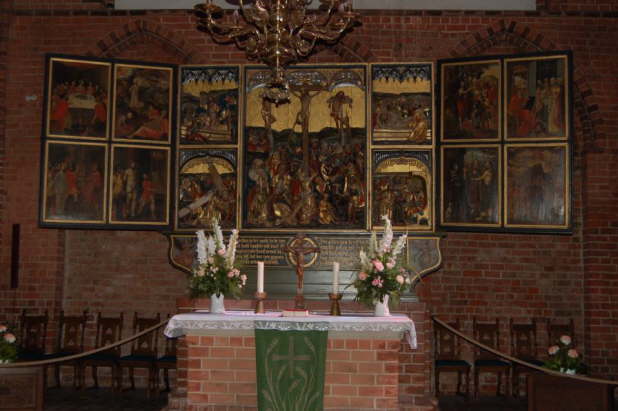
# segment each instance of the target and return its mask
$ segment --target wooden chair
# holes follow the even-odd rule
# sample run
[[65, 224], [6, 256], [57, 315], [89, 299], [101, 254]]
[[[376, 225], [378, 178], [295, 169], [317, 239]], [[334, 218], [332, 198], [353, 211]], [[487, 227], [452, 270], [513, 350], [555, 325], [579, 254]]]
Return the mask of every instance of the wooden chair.
[[[148, 370], [148, 381], [147, 394], [148, 398], [157, 390], [157, 377], [156, 366], [158, 346], [158, 333], [155, 331], [144, 335], [134, 340], [131, 346], [131, 354], [120, 358], [119, 362], [120, 366], [120, 387], [122, 387], [123, 368], [128, 368], [131, 385], [131, 389], [135, 389], [134, 372], [134, 368], [144, 368]], [[136, 334], [156, 325], [160, 323], [160, 315], [158, 312], [154, 318], [141, 318], [135, 312], [133, 322], [133, 334]]]
[[27, 310], [24, 309], [21, 316], [20, 327], [20, 337], [18, 341], [20, 345], [19, 356], [19, 361], [38, 361], [44, 359], [45, 355], [45, 342], [47, 331], [47, 327], [49, 318], [47, 309], [42, 315], [27, 315]]
[[[60, 312], [58, 327], [58, 331], [57, 340], [54, 352], [45, 356], [45, 359], [53, 359], [76, 354], [83, 352], [85, 331], [87, 320], [87, 310], [84, 310], [83, 314], [78, 316], [65, 316], [63, 311]], [[73, 366], [73, 382], [74, 388], [79, 388], [82, 380], [80, 376], [81, 368], [80, 360], [71, 360], [67, 362], [54, 364], [56, 385], [59, 389], [61, 385], [60, 380], [60, 366]], [[47, 374], [47, 365], [45, 368], [45, 379]]]
[[[440, 395], [440, 374], [444, 372], [457, 372], [457, 384], [456, 393], [459, 395], [463, 394], [467, 399], [469, 395], [469, 388], [471, 364], [461, 358], [460, 342], [459, 338], [441, 326], [437, 325], [434, 330], [435, 375], [435, 384], [436, 396]], [[462, 374], [466, 375], [465, 394], [461, 392], [461, 386]], [[453, 323], [449, 323], [450, 327], [460, 330], [459, 320]]]
[[[537, 340], [536, 327], [537, 329], [536, 319], [532, 319], [532, 323], [518, 324], [514, 323], [511, 317], [510, 324], [511, 355], [519, 359], [538, 366], [542, 366], [544, 362], [537, 358]], [[512, 366], [512, 393], [515, 398], [519, 393], [519, 376], [523, 374], [528, 374], [535, 371], [527, 367], [514, 363]]]
[[169, 374], [169, 370], [175, 370], [177, 365], [176, 346], [177, 339], [165, 337], [165, 352], [163, 356], [158, 358], [156, 362], [157, 376], [159, 370], [163, 370], [164, 378], [165, 388], [164, 392], [170, 392]]
[[[170, 392], [169, 375], [169, 370], [175, 370], [177, 365], [176, 344], [178, 338], [173, 338], [165, 337], [165, 344], [164, 355], [158, 358], [156, 362], [157, 385], [158, 387], [158, 380], [159, 370], [163, 370], [164, 378], [165, 388], [164, 392]], [[170, 317], [168, 314], [168, 320]]]
[[[91, 366], [94, 383], [93, 388], [99, 388], [97, 367], [110, 367], [112, 372], [112, 380], [111, 384], [113, 389], [116, 390], [120, 388], [119, 381], [119, 365], [118, 361], [120, 357], [121, 347], [117, 347], [90, 355], [86, 357], [82, 360], [80, 374], [82, 378], [81, 386], [84, 386], [85, 372], [86, 367]], [[118, 341], [122, 338], [123, 317], [123, 313], [119, 313], [119, 317], [103, 317], [99, 311], [97, 318], [95, 343], [95, 348], [100, 348]]]
[[546, 320], [547, 331], [548, 341], [548, 346], [556, 344], [559, 340], [562, 335], [567, 335], [571, 337], [572, 341], [571, 345], [576, 346], [574, 323], [572, 318], [566, 323], [553, 323], [550, 318]]
[[[504, 374], [506, 380], [505, 391], [508, 391], [509, 386], [508, 382], [510, 371], [510, 363], [501, 359], [487, 351], [477, 348], [475, 351], [474, 372], [475, 390], [475, 398], [478, 398], [479, 384], [479, 375], [482, 373], [496, 373], [497, 377], [496, 395], [501, 395], [501, 387], [502, 375]], [[499, 319], [496, 319], [495, 323], [478, 323], [475, 316], [473, 320], [473, 326], [474, 336], [477, 341], [494, 349], [499, 350]]]

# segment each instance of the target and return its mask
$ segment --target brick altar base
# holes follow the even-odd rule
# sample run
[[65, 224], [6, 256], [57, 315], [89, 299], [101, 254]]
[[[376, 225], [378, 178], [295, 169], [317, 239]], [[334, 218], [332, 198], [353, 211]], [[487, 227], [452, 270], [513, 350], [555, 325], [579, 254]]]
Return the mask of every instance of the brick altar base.
[[[326, 362], [324, 404], [325, 410], [410, 410], [427, 411], [437, 409], [436, 402], [431, 393], [431, 320], [422, 303], [402, 303], [397, 311], [408, 315], [414, 320], [417, 333], [418, 348], [412, 351], [407, 343], [393, 337], [388, 338], [354, 333], [329, 333]], [[176, 389], [170, 394], [167, 411], [242, 410], [257, 410], [255, 351], [255, 343], [252, 331], [226, 331], [209, 331], [209, 335], [190, 335], [179, 340], [178, 349], [178, 376]], [[192, 301], [181, 298], [178, 305], [180, 313], [209, 307], [208, 299]], [[226, 309], [251, 309], [252, 301], [243, 300], [239, 301], [226, 301]], [[342, 306], [343, 313], [368, 311], [364, 307], [345, 301]], [[267, 309], [287, 308], [293, 305], [293, 301], [271, 301], [267, 302]], [[310, 310], [328, 310], [328, 301], [309, 301]]]

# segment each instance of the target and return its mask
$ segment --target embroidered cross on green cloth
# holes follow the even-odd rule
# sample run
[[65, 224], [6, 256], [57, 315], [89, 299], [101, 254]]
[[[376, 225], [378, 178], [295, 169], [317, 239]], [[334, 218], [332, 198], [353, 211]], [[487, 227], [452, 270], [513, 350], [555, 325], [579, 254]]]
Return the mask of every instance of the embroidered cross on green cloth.
[[328, 327], [327, 323], [255, 321], [255, 333], [258, 407], [260, 411], [319, 411], [323, 409], [323, 397]]

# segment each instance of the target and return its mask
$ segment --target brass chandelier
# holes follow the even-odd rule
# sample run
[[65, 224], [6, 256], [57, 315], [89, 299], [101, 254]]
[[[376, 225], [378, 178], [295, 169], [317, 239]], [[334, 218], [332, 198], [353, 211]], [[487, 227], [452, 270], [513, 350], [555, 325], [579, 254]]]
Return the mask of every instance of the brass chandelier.
[[289, 87], [284, 68], [309, 55], [318, 41], [334, 44], [342, 35], [347, 30], [355, 24], [358, 14], [353, 12], [351, 0], [321, 0], [317, 10], [307, 10], [313, 0], [239, 0], [239, 8], [233, 14], [232, 18], [225, 22], [223, 9], [209, 0], [194, 7], [198, 20], [198, 30], [211, 34], [214, 40], [219, 43], [228, 43], [235, 42], [237, 46], [245, 51], [248, 58], [265, 64], [272, 69], [271, 78], [264, 96], [278, 104], [289, 98]]

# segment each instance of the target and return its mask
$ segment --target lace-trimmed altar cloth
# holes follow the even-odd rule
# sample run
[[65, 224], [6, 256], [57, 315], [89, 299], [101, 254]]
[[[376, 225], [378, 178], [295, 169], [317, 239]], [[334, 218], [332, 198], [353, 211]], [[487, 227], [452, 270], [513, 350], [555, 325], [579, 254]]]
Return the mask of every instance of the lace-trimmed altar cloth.
[[310, 330], [341, 332], [402, 332], [412, 349], [417, 349], [416, 333], [414, 323], [408, 316], [401, 314], [394, 314], [389, 317], [376, 317], [372, 315], [364, 315], [360, 314], [341, 316], [335, 316], [312, 314], [306, 317], [282, 317], [280, 312], [268, 312], [264, 314], [256, 314], [251, 311], [229, 311], [224, 314], [211, 314], [206, 311], [207, 310], [175, 315], [169, 321], [163, 333], [168, 337], [179, 337], [196, 330], [242, 330], [269, 329], [286, 331], [295, 330], [301, 331]]

